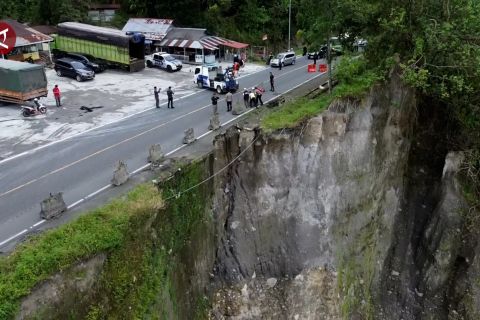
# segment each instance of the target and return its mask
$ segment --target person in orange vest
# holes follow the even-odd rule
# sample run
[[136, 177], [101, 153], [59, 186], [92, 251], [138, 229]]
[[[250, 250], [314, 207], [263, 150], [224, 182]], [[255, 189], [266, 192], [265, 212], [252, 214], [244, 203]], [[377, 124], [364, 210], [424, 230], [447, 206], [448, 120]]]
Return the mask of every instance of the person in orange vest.
[[59, 107], [61, 106], [61, 93], [59, 88], [58, 85], [55, 85], [54, 89], [53, 87], [53, 92], [56, 103], [56, 106]]

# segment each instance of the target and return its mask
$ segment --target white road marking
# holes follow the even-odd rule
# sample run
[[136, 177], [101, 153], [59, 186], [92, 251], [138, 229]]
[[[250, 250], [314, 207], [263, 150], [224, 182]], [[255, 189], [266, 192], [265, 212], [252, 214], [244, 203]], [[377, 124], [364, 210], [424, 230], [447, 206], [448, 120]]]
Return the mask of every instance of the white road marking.
[[[26, 155], [31, 154], [50, 146], [67, 140], [75, 137], [106, 126], [116, 123], [146, 112], [156, 108], [151, 108], [143, 110], [131, 114], [119, 119], [109, 122], [103, 124], [86, 130], [75, 134], [46, 144], [32, 149], [4, 159], [0, 160], [0, 164], [1, 164]], [[178, 98], [176, 101], [182, 100], [194, 95], [201, 93], [205, 91], [198, 91]], [[264, 69], [253, 73], [246, 75], [238, 77], [239, 79], [265, 71], [268, 69]], [[164, 106], [168, 103], [164, 103], [160, 106]], [[290, 70], [293, 71], [300, 69], [300, 68]]]
[[0, 247], [1, 247], [12, 240], [18, 237], [27, 232], [29, 231], [26, 229], [25, 229], [20, 232], [1, 242], [0, 243]]
[[41, 220], [30, 227], [30, 229], [38, 226], [44, 223], [45, 222], [47, 221], [43, 219]]
[[[94, 196], [110, 188], [113, 185], [109, 184], [91, 193], [85, 197], [69, 205], [66, 209], [70, 209], [85, 201]], [[28, 231], [28, 229], [32, 229], [46, 222], [46, 220], [42, 220], [16, 234], [1, 242], [0, 243], [0, 247], [22, 235]], [[256, 109], [252, 108], [251, 109], [221, 124], [222, 127], [238, 119], [255, 110]], [[285, 93], [292, 91], [310, 81], [325, 74], [325, 72], [315, 76], [284, 92]], [[189, 145], [184, 144], [167, 153], [166, 156], [168, 156], [184, 148]], [[131, 176], [147, 168], [151, 164], [147, 164], [133, 171], [130, 175]], [[209, 130], [196, 138], [198, 140], [216, 131]], [[279, 94], [275, 96], [264, 102], [266, 104], [280, 96]], [[203, 109], [209, 106], [208, 105], [201, 108], [186, 114], [187, 115]], [[175, 119], [171, 120], [174, 121]]]

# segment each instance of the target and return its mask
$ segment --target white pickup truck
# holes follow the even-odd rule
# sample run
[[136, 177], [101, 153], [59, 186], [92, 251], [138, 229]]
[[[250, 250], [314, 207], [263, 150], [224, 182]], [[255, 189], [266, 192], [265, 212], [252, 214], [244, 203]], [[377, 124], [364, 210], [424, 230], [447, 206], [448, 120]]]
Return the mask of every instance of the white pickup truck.
[[182, 62], [174, 58], [174, 57], [167, 53], [155, 53], [150, 56], [146, 57], [146, 63], [148, 68], [157, 67], [167, 70], [169, 72], [178, 71], [182, 69]]

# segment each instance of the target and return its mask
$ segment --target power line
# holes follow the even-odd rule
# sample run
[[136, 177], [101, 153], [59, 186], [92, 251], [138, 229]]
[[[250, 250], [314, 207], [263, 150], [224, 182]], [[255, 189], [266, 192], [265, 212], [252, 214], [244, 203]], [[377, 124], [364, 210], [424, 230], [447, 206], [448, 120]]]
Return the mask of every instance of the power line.
[[226, 165], [218, 171], [209, 177], [198, 183], [190, 187], [171, 196], [164, 200], [165, 202], [174, 198], [178, 198], [185, 193], [186, 193], [194, 189], [207, 182], [222, 172], [230, 166], [239, 158], [257, 141], [260, 136], [261, 135], [257, 135], [257, 137], [243, 150], [233, 159]]

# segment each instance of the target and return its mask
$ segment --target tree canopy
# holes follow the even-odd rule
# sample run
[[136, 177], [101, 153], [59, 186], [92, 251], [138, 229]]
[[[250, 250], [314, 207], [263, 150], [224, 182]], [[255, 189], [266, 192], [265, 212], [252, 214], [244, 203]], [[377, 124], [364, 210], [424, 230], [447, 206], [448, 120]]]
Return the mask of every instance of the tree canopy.
[[[451, 112], [470, 136], [469, 143], [475, 144], [475, 140], [480, 141], [479, 131], [480, 125], [479, 109], [480, 92], [480, 2], [476, 0], [417, 0], [413, 1], [396, 0], [292, 0], [292, 24], [291, 37], [314, 49], [325, 42], [329, 33], [340, 36], [347, 48], [357, 36], [368, 40], [367, 60], [371, 67], [383, 66], [386, 70], [394, 55], [398, 54], [404, 70], [404, 79], [427, 95], [450, 107]], [[119, 25], [129, 17], [142, 16], [174, 19], [176, 26], [205, 27], [213, 33], [253, 44], [263, 44], [262, 35], [267, 34], [269, 47], [285, 47], [288, 36], [288, 8], [290, 0], [178, 0], [174, 1], [146, 0], [117, 0], [122, 6]], [[91, 0], [1, 0], [0, 5], [0, 15], [38, 24], [54, 24], [64, 21], [87, 21], [87, 10]]]

